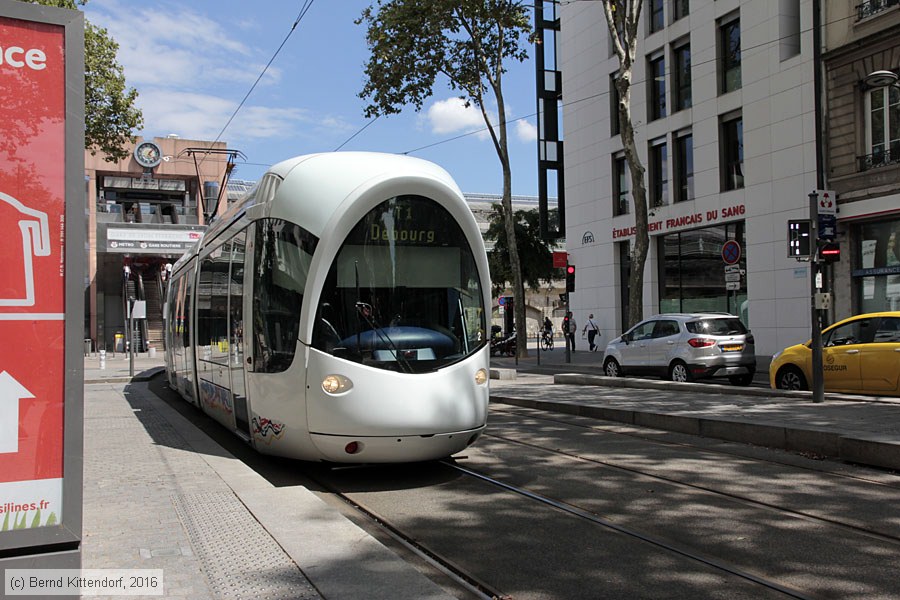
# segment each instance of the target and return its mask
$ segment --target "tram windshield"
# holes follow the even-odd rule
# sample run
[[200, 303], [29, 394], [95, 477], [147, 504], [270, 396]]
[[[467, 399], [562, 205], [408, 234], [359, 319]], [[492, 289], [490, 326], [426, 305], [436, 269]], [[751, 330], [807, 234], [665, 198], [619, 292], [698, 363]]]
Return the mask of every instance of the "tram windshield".
[[482, 289], [473, 252], [456, 220], [435, 201], [419, 196], [400, 196], [385, 201], [369, 212], [353, 229], [344, 241], [330, 269], [320, 299], [312, 341], [313, 347], [339, 357], [376, 367], [410, 373], [430, 372], [460, 360], [485, 344], [485, 317], [482, 301]]

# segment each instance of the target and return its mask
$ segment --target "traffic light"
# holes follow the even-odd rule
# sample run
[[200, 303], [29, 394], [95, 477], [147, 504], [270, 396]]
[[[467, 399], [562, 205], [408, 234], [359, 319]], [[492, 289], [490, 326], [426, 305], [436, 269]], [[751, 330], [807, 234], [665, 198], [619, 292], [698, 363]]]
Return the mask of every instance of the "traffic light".
[[820, 260], [824, 262], [836, 262], [840, 260], [840, 245], [836, 242], [820, 242], [819, 253]]
[[567, 292], [575, 292], [575, 266], [570, 264], [566, 266], [566, 288]]

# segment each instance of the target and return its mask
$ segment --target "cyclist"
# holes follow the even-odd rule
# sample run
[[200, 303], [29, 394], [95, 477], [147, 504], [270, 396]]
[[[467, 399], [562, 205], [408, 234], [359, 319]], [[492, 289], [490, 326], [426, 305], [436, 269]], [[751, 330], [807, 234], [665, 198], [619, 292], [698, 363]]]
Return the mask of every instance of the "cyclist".
[[542, 329], [542, 346], [546, 349], [553, 349], [553, 325], [549, 317], [545, 317]]

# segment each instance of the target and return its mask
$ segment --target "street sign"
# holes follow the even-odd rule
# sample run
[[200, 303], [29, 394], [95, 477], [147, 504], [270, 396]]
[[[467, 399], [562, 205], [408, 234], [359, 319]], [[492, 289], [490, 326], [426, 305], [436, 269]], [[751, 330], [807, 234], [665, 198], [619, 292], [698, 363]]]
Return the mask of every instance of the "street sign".
[[834, 240], [836, 235], [836, 215], [832, 214], [826, 214], [818, 213], [818, 238], [824, 240]]
[[726, 282], [726, 290], [731, 291], [735, 291], [740, 290], [740, 282]]
[[728, 240], [723, 244], [722, 251], [722, 257], [725, 263], [730, 265], [738, 263], [741, 257], [741, 253], [742, 253], [740, 244], [735, 240]]
[[740, 282], [741, 280], [741, 275], [738, 271], [738, 273], [726, 273], [725, 276], [725, 281], [728, 282]]
[[837, 209], [836, 193], [834, 191], [826, 190], [817, 190], [818, 198], [818, 215], [836, 215]]
[[790, 258], [809, 258], [812, 247], [810, 237], [810, 219], [800, 219], [798, 220], [788, 220], [787, 243], [787, 256]]
[[734, 264], [728, 264], [730, 265], [725, 265], [724, 270], [725, 274], [732, 273], [740, 273], [741, 271], [740, 265]]
[[554, 251], [552, 254], [553, 268], [565, 268], [568, 263], [568, 253], [563, 251]]

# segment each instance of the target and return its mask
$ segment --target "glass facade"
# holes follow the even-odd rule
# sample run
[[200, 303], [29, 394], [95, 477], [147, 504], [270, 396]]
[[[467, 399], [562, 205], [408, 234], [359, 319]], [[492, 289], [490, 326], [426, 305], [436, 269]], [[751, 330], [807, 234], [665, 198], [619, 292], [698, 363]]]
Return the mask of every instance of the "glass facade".
[[[744, 222], [738, 222], [665, 235], [657, 238], [660, 269], [660, 301], [659, 312], [719, 311], [737, 315], [748, 326], [747, 293], [746, 276], [740, 272], [746, 272], [746, 255], [743, 251], [737, 266], [737, 276], [725, 273], [725, 263], [722, 256], [723, 245], [729, 240], [737, 241], [742, 249], [746, 248]], [[727, 287], [738, 287], [732, 291]], [[734, 283], [728, 279], [738, 279]]]
[[858, 230], [859, 242], [857, 256], [858, 263], [852, 273], [858, 297], [859, 313], [900, 310], [900, 220], [894, 220], [860, 225]]
[[737, 18], [729, 21], [721, 23], [719, 27], [719, 47], [720, 65], [719, 69], [720, 87], [720, 93], [722, 94], [734, 91], [742, 87], [741, 68], [741, 41], [740, 22]]

